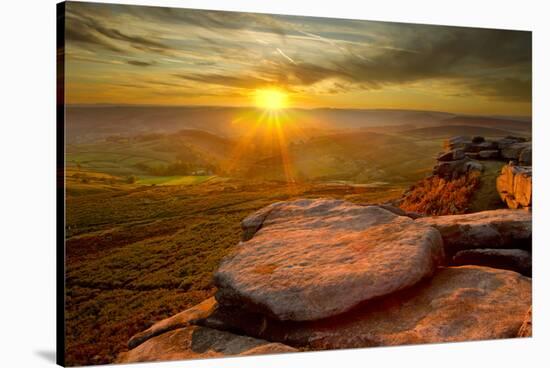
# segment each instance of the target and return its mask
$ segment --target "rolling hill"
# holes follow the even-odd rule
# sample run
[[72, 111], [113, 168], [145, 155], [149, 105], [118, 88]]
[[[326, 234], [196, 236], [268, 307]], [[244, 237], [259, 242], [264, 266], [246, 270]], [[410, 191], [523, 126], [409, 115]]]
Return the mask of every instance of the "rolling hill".
[[471, 136], [500, 137], [517, 134], [517, 133], [513, 131], [481, 126], [459, 125], [449, 125], [447, 126], [440, 126], [434, 127], [413, 129], [400, 132], [400, 134], [414, 137], [431, 138], [446, 138], [452, 136], [456, 136], [460, 135]]

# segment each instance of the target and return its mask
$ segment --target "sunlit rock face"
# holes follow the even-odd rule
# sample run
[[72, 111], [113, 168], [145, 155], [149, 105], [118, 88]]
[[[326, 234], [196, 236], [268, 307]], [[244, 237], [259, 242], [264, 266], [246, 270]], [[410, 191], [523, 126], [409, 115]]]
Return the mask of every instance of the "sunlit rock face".
[[[431, 275], [443, 259], [443, 249], [440, 233], [434, 228], [376, 206], [362, 206], [339, 200], [302, 200], [277, 203], [244, 221], [259, 229], [249, 240], [240, 243], [232, 254], [222, 261], [215, 275], [215, 282], [218, 288], [216, 298], [220, 304], [237, 306], [254, 311], [260, 311], [281, 320], [312, 320], [329, 317], [347, 311], [360, 303], [413, 285], [425, 277]], [[259, 218], [264, 218], [259, 228]]]
[[514, 208], [531, 207], [532, 197], [532, 166], [519, 166], [510, 164], [503, 167], [496, 183], [497, 190], [502, 200], [506, 203], [509, 208]]

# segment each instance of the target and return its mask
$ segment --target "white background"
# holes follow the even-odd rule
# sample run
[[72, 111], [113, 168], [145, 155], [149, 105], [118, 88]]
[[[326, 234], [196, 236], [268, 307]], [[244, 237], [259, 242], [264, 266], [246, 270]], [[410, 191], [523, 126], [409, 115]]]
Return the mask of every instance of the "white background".
[[[0, 367], [40, 367], [53, 365], [55, 354], [55, 0], [22, 1], [1, 2], [0, 103], [0, 248], [2, 252], [0, 259]], [[549, 216], [550, 206], [548, 164], [550, 157], [549, 71], [550, 61], [549, 12], [546, 1], [463, 0], [445, 1], [402, 0], [366, 1], [339, 0], [322, 3], [318, 0], [224, 1], [205, 0], [201, 1], [123, 1], [126, 3], [318, 16], [529, 30], [533, 30], [534, 134], [535, 185], [534, 202], [534, 338], [524, 339], [340, 351], [138, 365], [141, 367], [344, 367], [390, 367], [400, 365], [430, 367], [475, 367], [484, 366], [507, 367], [548, 366], [550, 343], [549, 303], [548, 290], [550, 257]]]

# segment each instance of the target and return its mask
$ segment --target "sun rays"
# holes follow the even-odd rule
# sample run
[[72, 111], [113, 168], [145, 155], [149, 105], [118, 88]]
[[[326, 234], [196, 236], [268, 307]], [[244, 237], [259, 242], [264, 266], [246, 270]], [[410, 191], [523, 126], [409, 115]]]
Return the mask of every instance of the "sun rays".
[[[290, 188], [296, 181], [296, 171], [290, 147], [293, 139], [303, 139], [306, 135], [300, 124], [300, 114], [288, 108], [289, 104], [289, 95], [276, 88], [256, 90], [253, 97], [256, 108], [249, 111], [233, 120], [234, 124], [239, 126], [244, 132], [239, 139], [237, 145], [228, 161], [227, 170], [231, 172], [239, 170], [244, 162], [248, 162], [250, 170], [254, 170], [254, 165], [258, 164], [273, 165], [273, 180], [283, 177]], [[254, 162], [263, 157], [262, 163]]]

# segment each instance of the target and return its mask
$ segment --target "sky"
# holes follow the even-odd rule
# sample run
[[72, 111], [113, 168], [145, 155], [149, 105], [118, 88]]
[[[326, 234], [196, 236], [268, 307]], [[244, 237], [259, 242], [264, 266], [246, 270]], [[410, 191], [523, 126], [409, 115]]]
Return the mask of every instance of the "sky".
[[69, 2], [66, 7], [66, 99], [69, 104], [118, 104], [252, 106], [258, 90], [275, 89], [285, 93], [290, 107], [310, 108], [407, 109], [490, 115], [512, 115], [531, 116], [532, 48], [531, 32], [367, 21], [233, 12], [204, 11], [187, 9]]

